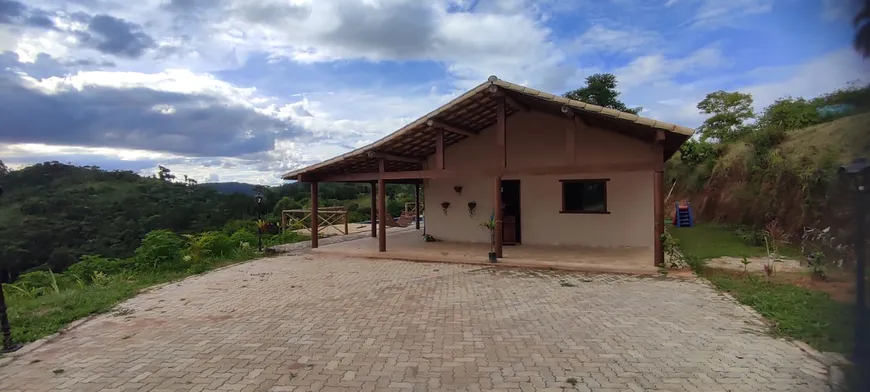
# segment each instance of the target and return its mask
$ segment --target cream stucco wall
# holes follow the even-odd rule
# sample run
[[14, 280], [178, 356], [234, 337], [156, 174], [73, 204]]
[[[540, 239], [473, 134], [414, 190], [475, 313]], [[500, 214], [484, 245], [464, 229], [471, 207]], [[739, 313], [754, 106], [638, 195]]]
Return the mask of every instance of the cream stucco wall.
[[[616, 133], [592, 128], [581, 128], [577, 136], [576, 165], [623, 163], [650, 163], [650, 169], [638, 171], [548, 175], [516, 175], [503, 178], [520, 180], [522, 240], [525, 244], [652, 247], [654, 240], [653, 167], [661, 161], [661, 155], [648, 144]], [[475, 172], [496, 166], [496, 135], [493, 127], [445, 149], [445, 169], [469, 173], [457, 178], [428, 180], [424, 183], [427, 233], [439, 239], [451, 241], [489, 242], [488, 232], [479, 226], [493, 212], [494, 178], [481, 176]], [[507, 155], [508, 169], [519, 169], [570, 165], [565, 146], [565, 128], [571, 125], [568, 119], [536, 112], [527, 112], [512, 115], [507, 122]], [[581, 179], [585, 178], [608, 178], [607, 203], [610, 214], [561, 214], [561, 179]], [[469, 216], [467, 204], [470, 200], [477, 202], [476, 215]], [[439, 205], [444, 201], [452, 203], [445, 215]], [[461, 195], [454, 191], [454, 186], [462, 186]], [[434, 167], [434, 157], [430, 157], [429, 166]]]

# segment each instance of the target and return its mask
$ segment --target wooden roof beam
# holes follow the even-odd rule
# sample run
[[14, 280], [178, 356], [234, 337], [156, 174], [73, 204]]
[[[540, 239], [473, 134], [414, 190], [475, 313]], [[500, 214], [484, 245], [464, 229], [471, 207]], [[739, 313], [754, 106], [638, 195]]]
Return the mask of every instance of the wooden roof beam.
[[528, 106], [519, 102], [510, 95], [503, 90], [497, 86], [493, 85], [489, 87], [489, 92], [496, 96], [503, 97], [508, 104], [518, 110], [525, 112], [531, 110]]
[[585, 117], [578, 112], [566, 105], [561, 107], [561, 112], [565, 114], [566, 116], [575, 118], [575, 121], [578, 120], [582, 122], [585, 126], [590, 127], [591, 126]]
[[477, 134], [471, 131], [450, 125], [434, 120], [430, 119], [426, 123], [429, 127], [434, 128], [440, 128], [449, 132], [466, 136], [474, 136]]
[[367, 157], [391, 161], [402, 162], [418, 164], [422, 164], [424, 161], [424, 159], [417, 158], [397, 155], [379, 152], [371, 151], [367, 153]]

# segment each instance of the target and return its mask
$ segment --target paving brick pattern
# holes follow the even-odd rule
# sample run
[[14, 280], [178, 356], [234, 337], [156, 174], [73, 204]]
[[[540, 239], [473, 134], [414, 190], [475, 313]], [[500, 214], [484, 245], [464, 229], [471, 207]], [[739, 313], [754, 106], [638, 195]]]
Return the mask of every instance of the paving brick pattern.
[[123, 304], [119, 312], [99, 316], [0, 369], [0, 391], [410, 391], [820, 391], [827, 390], [825, 368], [791, 344], [765, 335], [758, 317], [700, 281], [603, 275], [599, 276], [485, 268], [462, 265], [347, 259], [305, 254], [260, 260], [203, 275], [147, 292]]

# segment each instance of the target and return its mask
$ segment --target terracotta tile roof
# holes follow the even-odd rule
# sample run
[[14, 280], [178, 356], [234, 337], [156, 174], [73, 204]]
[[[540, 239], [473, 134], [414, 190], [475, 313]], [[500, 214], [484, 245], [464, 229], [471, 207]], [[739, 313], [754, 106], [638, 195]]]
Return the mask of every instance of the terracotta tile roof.
[[[378, 172], [378, 159], [369, 156], [369, 151], [422, 159], [435, 152], [435, 137], [426, 121], [433, 120], [476, 133], [496, 122], [496, 106], [489, 90], [493, 86], [501, 89], [511, 98], [506, 106], [507, 117], [523, 108], [515, 106], [528, 106], [538, 110], [554, 112], [570, 110], [584, 117], [595, 126], [604, 129], [615, 130], [633, 137], [647, 139], [654, 138], [657, 129], [666, 131], [665, 156], [669, 157], [694, 133], [693, 129], [562, 97], [515, 84], [492, 77], [483, 83], [391, 134], [371, 144], [319, 163], [283, 174], [282, 178], [289, 180], [296, 179], [301, 175], [336, 174]], [[412, 162], [388, 161], [386, 171], [422, 170], [421, 164]], [[444, 136], [445, 145], [453, 144], [468, 136], [445, 131]]]

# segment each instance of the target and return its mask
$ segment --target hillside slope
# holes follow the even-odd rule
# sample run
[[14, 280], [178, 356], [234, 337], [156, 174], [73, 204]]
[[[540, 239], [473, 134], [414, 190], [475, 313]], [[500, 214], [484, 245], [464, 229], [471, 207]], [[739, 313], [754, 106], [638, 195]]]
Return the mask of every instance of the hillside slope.
[[196, 232], [220, 227], [230, 219], [245, 217], [250, 203], [249, 197], [236, 198], [208, 188], [192, 187], [139, 176], [131, 172], [101, 170], [97, 168], [72, 166], [48, 161], [0, 176], [0, 183], [6, 191], [0, 200], [0, 268], [13, 275], [37, 267], [61, 271], [84, 254], [99, 254], [108, 257], [130, 257], [145, 232], [156, 229], [169, 229], [179, 232]]
[[864, 113], [797, 130], [743, 140], [716, 146], [716, 158], [701, 164], [689, 165], [682, 161], [678, 153], [665, 165], [668, 184], [675, 180], [676, 184], [671, 201], [685, 199], [691, 201], [698, 216], [703, 220], [735, 225], [745, 225], [760, 229], [774, 220], [789, 233], [794, 242], [799, 241], [804, 227], [821, 228], [831, 226], [839, 238], [846, 238], [851, 229], [852, 203], [837, 172], [838, 167], [857, 157], [870, 157], [870, 113]]

